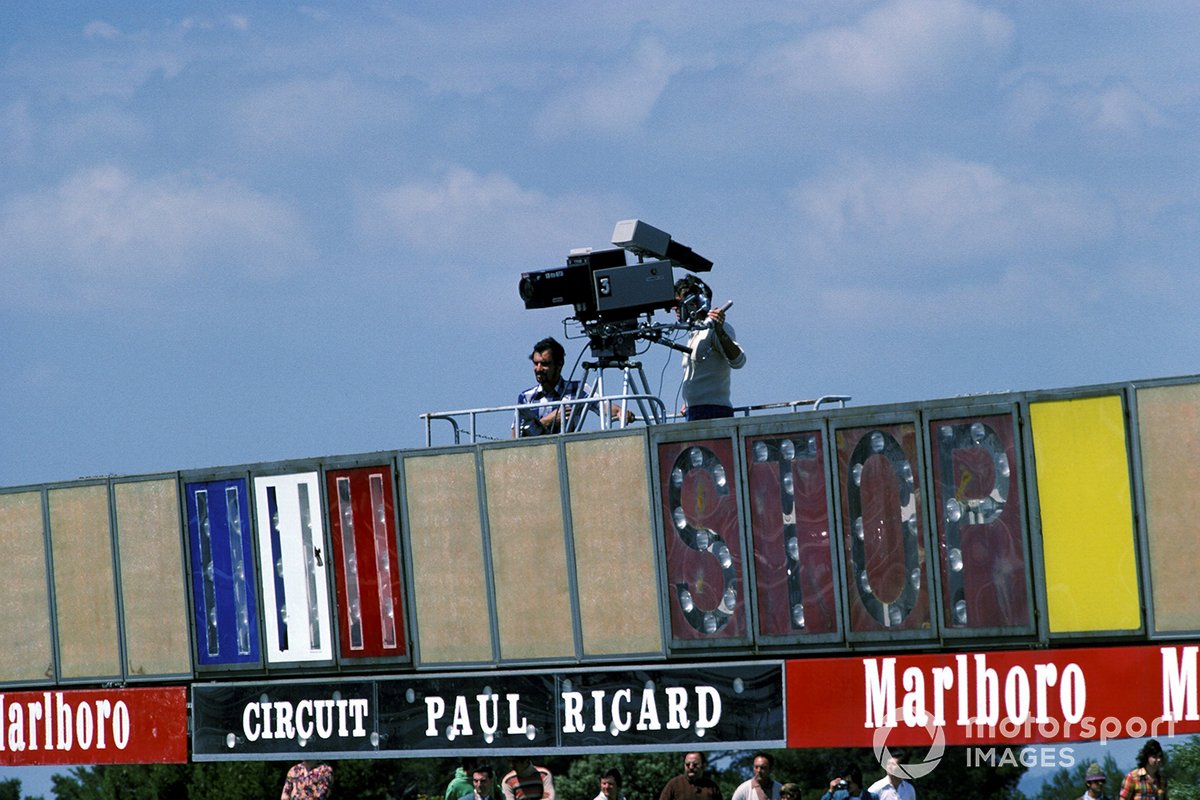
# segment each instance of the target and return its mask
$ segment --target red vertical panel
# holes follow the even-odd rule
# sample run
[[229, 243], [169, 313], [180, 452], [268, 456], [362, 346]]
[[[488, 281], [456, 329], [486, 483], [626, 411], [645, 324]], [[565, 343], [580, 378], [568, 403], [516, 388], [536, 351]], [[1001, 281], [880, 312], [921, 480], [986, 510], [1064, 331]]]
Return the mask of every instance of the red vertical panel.
[[836, 436], [843, 519], [842, 535], [847, 575], [851, 633], [931, 630], [930, 606], [916, 444], [916, 426], [907, 423], [838, 430]]
[[735, 456], [731, 439], [659, 444], [658, 453], [672, 636], [685, 640], [714, 640], [742, 638], [747, 633], [746, 611], [747, 595], [743, 582], [743, 552], [737, 506]]
[[749, 437], [746, 441], [747, 482], [754, 555], [756, 589], [760, 630], [766, 635], [805, 635], [837, 632], [837, 625], [829, 509], [826, 494], [826, 467], [822, 434], [819, 430]]
[[947, 628], [956, 629], [1028, 628], [1033, 625], [1028, 600], [1028, 577], [1021, 502], [1017, 479], [1013, 418], [1008, 414], [970, 418], [934, 420], [929, 423], [934, 482], [944, 617]]
[[395, 528], [395, 507], [392, 467], [383, 465], [328, 471], [326, 477], [339, 625], [339, 655], [344, 659], [405, 656], [407, 652], [401, 586], [401, 572]]

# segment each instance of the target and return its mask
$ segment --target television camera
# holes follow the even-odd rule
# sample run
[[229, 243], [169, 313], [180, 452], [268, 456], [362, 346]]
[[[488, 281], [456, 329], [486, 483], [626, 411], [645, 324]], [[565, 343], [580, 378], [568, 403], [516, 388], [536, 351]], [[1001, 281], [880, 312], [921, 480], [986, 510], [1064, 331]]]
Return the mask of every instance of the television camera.
[[[574, 320], [581, 324], [597, 357], [626, 358], [633, 353], [634, 339], [661, 341], [663, 332], [681, 326], [649, 324], [649, 318], [657, 309], [670, 309], [676, 305], [674, 271], [675, 266], [695, 272], [706, 272], [712, 270], [713, 262], [671, 238], [669, 234], [640, 220], [632, 219], [617, 222], [612, 237], [613, 249], [580, 248], [570, 252], [565, 266], [523, 273], [519, 285], [520, 296], [529, 310], [570, 304], [574, 308]], [[637, 256], [637, 264], [626, 264], [626, 252]], [[648, 316], [646, 322], [638, 322], [642, 315]]]
[[[636, 352], [638, 340], [657, 343], [686, 352], [687, 348], [666, 337], [669, 332], [693, 329], [697, 325], [686, 322], [692, 317], [685, 317], [682, 324], [653, 323], [654, 311], [682, 305], [689, 310], [688, 297], [680, 304], [675, 295], [674, 267], [696, 272], [710, 272], [713, 262], [671, 238], [670, 234], [635, 218], [617, 222], [611, 239], [616, 248], [596, 250], [586, 247], [570, 251], [565, 266], [522, 273], [518, 290], [527, 310], [570, 305], [575, 313], [570, 319], [581, 324], [595, 362], [584, 362], [584, 383], [590, 371], [599, 371], [602, 395], [603, 369], [618, 368], [624, 372], [623, 395], [632, 389], [649, 396], [649, 388], [640, 364], [628, 361]], [[636, 256], [637, 263], [626, 264], [626, 252]]]

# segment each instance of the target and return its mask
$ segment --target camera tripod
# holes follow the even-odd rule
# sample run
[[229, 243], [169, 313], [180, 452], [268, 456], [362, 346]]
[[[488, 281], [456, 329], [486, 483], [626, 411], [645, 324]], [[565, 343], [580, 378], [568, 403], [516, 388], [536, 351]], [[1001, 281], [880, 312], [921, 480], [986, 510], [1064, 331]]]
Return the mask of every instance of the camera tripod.
[[[597, 361], [584, 361], [581, 384], [587, 386], [589, 377], [594, 373], [596, 380], [594, 397], [605, 398], [604, 376], [605, 370], [621, 370], [620, 408], [625, 411], [629, 402], [636, 405], [640, 417], [647, 424], [660, 424], [666, 421], [665, 407], [660, 399], [652, 393], [641, 363], [622, 357], [601, 356]], [[608, 409], [614, 400], [600, 400], [599, 416], [602, 429], [607, 429], [612, 422]], [[569, 423], [570, 431], [580, 430], [591, 404], [583, 406], [583, 413], [578, 414]], [[623, 419], [623, 413], [618, 419]]]

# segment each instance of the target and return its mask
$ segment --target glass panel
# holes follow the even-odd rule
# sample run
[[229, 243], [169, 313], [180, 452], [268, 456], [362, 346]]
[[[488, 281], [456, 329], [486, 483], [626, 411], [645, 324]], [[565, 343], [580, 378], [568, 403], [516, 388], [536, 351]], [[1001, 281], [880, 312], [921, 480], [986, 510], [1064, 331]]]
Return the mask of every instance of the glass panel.
[[929, 422], [938, 531], [939, 563], [942, 579], [942, 610], [947, 629], [1032, 629], [1033, 621], [1029, 601], [1029, 584], [1022, 507], [1017, 478], [1014, 418], [1009, 414], [938, 420]]
[[397, 648], [397, 630], [394, 593], [397, 588], [391, 576], [399, 572], [392, 567], [395, 556], [393, 540], [389, 533], [389, 524], [392, 516], [390, 494], [385, 495], [385, 486], [382, 474], [374, 473], [369, 477], [372, 519], [372, 541], [374, 545], [376, 583], [379, 605], [382, 645], [386, 648]]
[[737, 492], [731, 491], [735, 478], [735, 460], [732, 442], [727, 439], [658, 444], [658, 465], [662, 495], [666, 564], [672, 637], [682, 640], [714, 640], [746, 637], [748, 629], [743, 576], [741, 529], [737, 509]]
[[908, 423], [838, 430], [836, 436], [842, 504], [843, 543], [852, 633], [931, 630], [930, 598], [926, 577], [926, 557], [920, 497], [921, 491], [917, 469], [915, 426]]
[[826, 491], [826, 469], [822, 433], [816, 430], [750, 437], [745, 442], [751, 530], [753, 534], [759, 626], [762, 633], [772, 636], [826, 634], [838, 631], [829, 510]]
[[259, 661], [256, 588], [247, 575], [246, 565], [251, 560], [250, 539], [243, 534], [249, 527], [248, 506], [245, 501], [246, 481], [238, 479], [185, 484], [191, 555], [193, 620], [199, 665], [243, 664]]
[[316, 471], [285, 475], [260, 476], [254, 479], [259, 526], [258, 532], [261, 557], [265, 560], [260, 566], [265, 609], [275, 624], [267, 626], [268, 662], [330, 661], [333, 655], [327, 632], [332, 625], [324, 554], [325, 546], [319, 503], [319, 480]]
[[346, 599], [345, 619], [347, 624], [350, 650], [363, 650], [363, 643], [361, 602], [359, 586], [358, 561], [355, 539], [354, 517], [351, 503], [349, 478], [339, 478], [337, 482], [338, 518], [341, 529], [340, 541], [342, 549], [342, 560]]
[[330, 510], [331, 538], [334, 550], [338, 613], [340, 622], [340, 651], [344, 658], [396, 656], [404, 653], [403, 622], [396, 617], [402, 607], [400, 599], [400, 569], [394, 532], [394, 508], [391, 467], [384, 465], [326, 472], [326, 487], [337, 500], [336, 508]]

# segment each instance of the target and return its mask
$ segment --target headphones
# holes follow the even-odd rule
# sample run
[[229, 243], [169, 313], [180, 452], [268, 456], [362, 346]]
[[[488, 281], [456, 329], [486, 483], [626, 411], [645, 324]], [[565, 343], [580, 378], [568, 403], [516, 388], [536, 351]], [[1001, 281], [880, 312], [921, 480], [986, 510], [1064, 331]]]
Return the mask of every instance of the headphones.
[[693, 275], [689, 275], [677, 282], [675, 289], [679, 300], [678, 304], [681, 319], [686, 322], [691, 322], [703, 320], [711, 309], [712, 291], [703, 281]]

